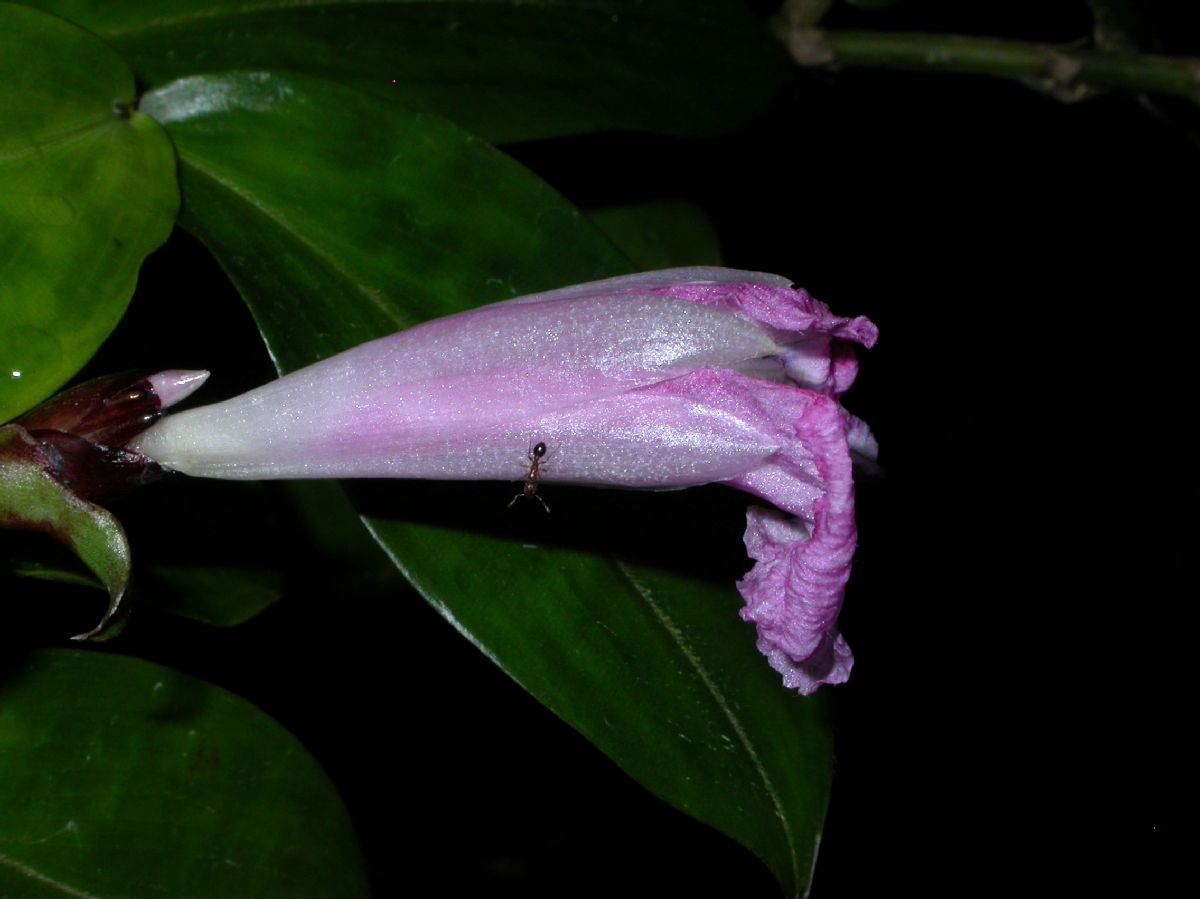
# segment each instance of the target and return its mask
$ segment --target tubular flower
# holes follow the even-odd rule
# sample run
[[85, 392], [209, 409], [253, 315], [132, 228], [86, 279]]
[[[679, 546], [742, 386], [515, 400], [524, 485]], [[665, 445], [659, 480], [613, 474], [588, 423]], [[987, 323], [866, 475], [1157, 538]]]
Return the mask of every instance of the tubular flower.
[[779, 276], [717, 268], [684, 268], [630, 275], [514, 299], [426, 323], [341, 353], [228, 401], [167, 416], [128, 445], [166, 468], [198, 476], [245, 479], [347, 477], [516, 480], [528, 466], [534, 444], [544, 444], [540, 481], [655, 489], [723, 482], [764, 499], [782, 511], [751, 508], [744, 542], [756, 565], [738, 585], [747, 605], [741, 614], [758, 628], [758, 646], [789, 687], [804, 693], [847, 679], [853, 657], [835, 626], [856, 542], [851, 453], [874, 458], [877, 447], [867, 427], [840, 407], [837, 398], [853, 381], [857, 367], [850, 343], [872, 346], [878, 333], [866, 318], [842, 318]]

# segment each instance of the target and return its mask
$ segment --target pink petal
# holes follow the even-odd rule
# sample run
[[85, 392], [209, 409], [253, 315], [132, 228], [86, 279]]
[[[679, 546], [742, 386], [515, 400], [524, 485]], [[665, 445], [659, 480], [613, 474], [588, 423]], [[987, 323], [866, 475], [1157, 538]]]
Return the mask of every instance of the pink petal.
[[[757, 563], [738, 585], [747, 605], [741, 615], [758, 626], [758, 646], [788, 685], [808, 695], [823, 683], [843, 683], [854, 661], [836, 626], [856, 544], [852, 471], [845, 415], [832, 399], [820, 398], [794, 423], [797, 442], [805, 451], [790, 454], [802, 463], [802, 479], [808, 481], [810, 464], [815, 465], [823, 491], [797, 519], [787, 519], [773, 510], [749, 509], [745, 541], [749, 554]], [[785, 492], [780, 501], [774, 493], [780, 470], [792, 464], [786, 456], [767, 467], [773, 478], [759, 471], [738, 480], [738, 485], [786, 508], [794, 499]]]

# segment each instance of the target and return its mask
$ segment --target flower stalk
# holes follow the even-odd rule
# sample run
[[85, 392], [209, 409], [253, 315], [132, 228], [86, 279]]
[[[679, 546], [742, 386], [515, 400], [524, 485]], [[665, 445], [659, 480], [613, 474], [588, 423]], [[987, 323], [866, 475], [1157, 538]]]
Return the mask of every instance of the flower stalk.
[[862, 30], [821, 29], [779, 18], [774, 29], [795, 63], [805, 68], [874, 68], [984, 75], [1017, 80], [1064, 101], [1079, 100], [1105, 90], [1177, 96], [1200, 103], [1200, 59], [1114, 51], [975, 36]]

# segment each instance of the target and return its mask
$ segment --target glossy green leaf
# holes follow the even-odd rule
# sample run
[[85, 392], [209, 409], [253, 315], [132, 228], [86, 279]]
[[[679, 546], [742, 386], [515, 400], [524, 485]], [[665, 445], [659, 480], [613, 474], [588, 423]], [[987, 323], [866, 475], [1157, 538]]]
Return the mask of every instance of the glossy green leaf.
[[[347, 90], [305, 79], [270, 74], [187, 79], [148, 96], [143, 107], [164, 121], [180, 153], [187, 225], [206, 242], [238, 285], [252, 309], [280, 370], [290, 370], [406, 324], [498, 298], [628, 270], [629, 263], [565, 200], [506, 158], [439, 121], [409, 115]], [[402, 571], [441, 612], [501, 667], [658, 795], [746, 844], [767, 862], [790, 894], [805, 889], [830, 786], [830, 743], [821, 703], [789, 694], [754, 646], [754, 629], [740, 620], [732, 578], [717, 585], [577, 549], [531, 544], [526, 536], [486, 536], [480, 510], [387, 485], [374, 485], [354, 498], [370, 505], [369, 526]], [[427, 523], [450, 515], [453, 526]], [[503, 512], [503, 490], [494, 507]]]
[[0, 684], [0, 863], [0, 895], [27, 897], [170, 897], [174, 899], [222, 897], [355, 899], [369, 895], [357, 842], [345, 808], [321, 768], [292, 735], [247, 702], [190, 676], [144, 661], [92, 652], [38, 652], [5, 667]]
[[754, 647], [754, 630], [737, 617], [741, 602], [731, 584], [716, 584], [587, 552], [511, 540], [373, 514], [367, 525], [420, 592], [453, 624], [525, 688], [581, 732], [646, 787], [679, 808], [742, 842], [767, 863], [789, 896], [805, 893], [816, 852], [830, 788], [832, 745], [821, 698], [804, 699], [783, 689], [777, 676]]
[[[145, 96], [141, 107], [164, 124], [178, 149], [185, 205], [181, 223], [208, 245], [250, 304], [278, 366], [285, 371], [371, 338], [472, 305], [556, 285], [581, 273], [596, 278], [630, 265], [577, 210], [543, 182], [495, 150], [440, 119], [412, 114], [335, 84], [296, 76], [241, 74], [183, 79]], [[538, 269], [522, 263], [540, 259]]]
[[168, 237], [178, 205], [174, 156], [168, 139], [154, 121], [127, 107], [136, 99], [133, 75], [119, 56], [94, 36], [58, 18], [20, 6], [0, 2], [0, 423], [47, 397], [85, 363], [120, 319], [132, 294], [141, 260]]
[[288, 70], [333, 80], [418, 111], [436, 113], [494, 141], [524, 140], [603, 130], [644, 130], [677, 134], [709, 133], [740, 124], [761, 111], [790, 73], [783, 52], [739, 0], [407, 0], [364, 3], [353, 0], [266, 0], [250, 4], [235, 0], [146, 0], [132, 5], [101, 0], [40, 0], [39, 4], [84, 25], [111, 42], [152, 87], [183, 76], [234, 70]]
[[686, 265], [721, 265], [720, 242], [712, 222], [698, 205], [682, 201], [662, 201], [592, 210], [587, 213], [593, 223], [641, 269], [650, 270]]
[[101, 637], [111, 635], [119, 624], [121, 607], [130, 572], [130, 550], [124, 531], [117, 519], [104, 509], [80, 498], [48, 474], [44, 467], [35, 461], [30, 451], [37, 444], [19, 425], [0, 426], [0, 528], [14, 528], [48, 533], [67, 547], [96, 575], [109, 593], [109, 607], [98, 626], [84, 637]]

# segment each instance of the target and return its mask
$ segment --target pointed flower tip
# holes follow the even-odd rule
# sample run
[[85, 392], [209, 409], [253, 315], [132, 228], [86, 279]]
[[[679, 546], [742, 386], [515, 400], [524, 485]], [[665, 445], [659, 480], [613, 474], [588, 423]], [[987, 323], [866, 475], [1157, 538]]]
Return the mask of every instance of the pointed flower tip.
[[173, 369], [159, 372], [148, 377], [151, 386], [160, 403], [160, 408], [168, 408], [183, 400], [202, 386], [211, 374], [206, 370], [181, 370]]

